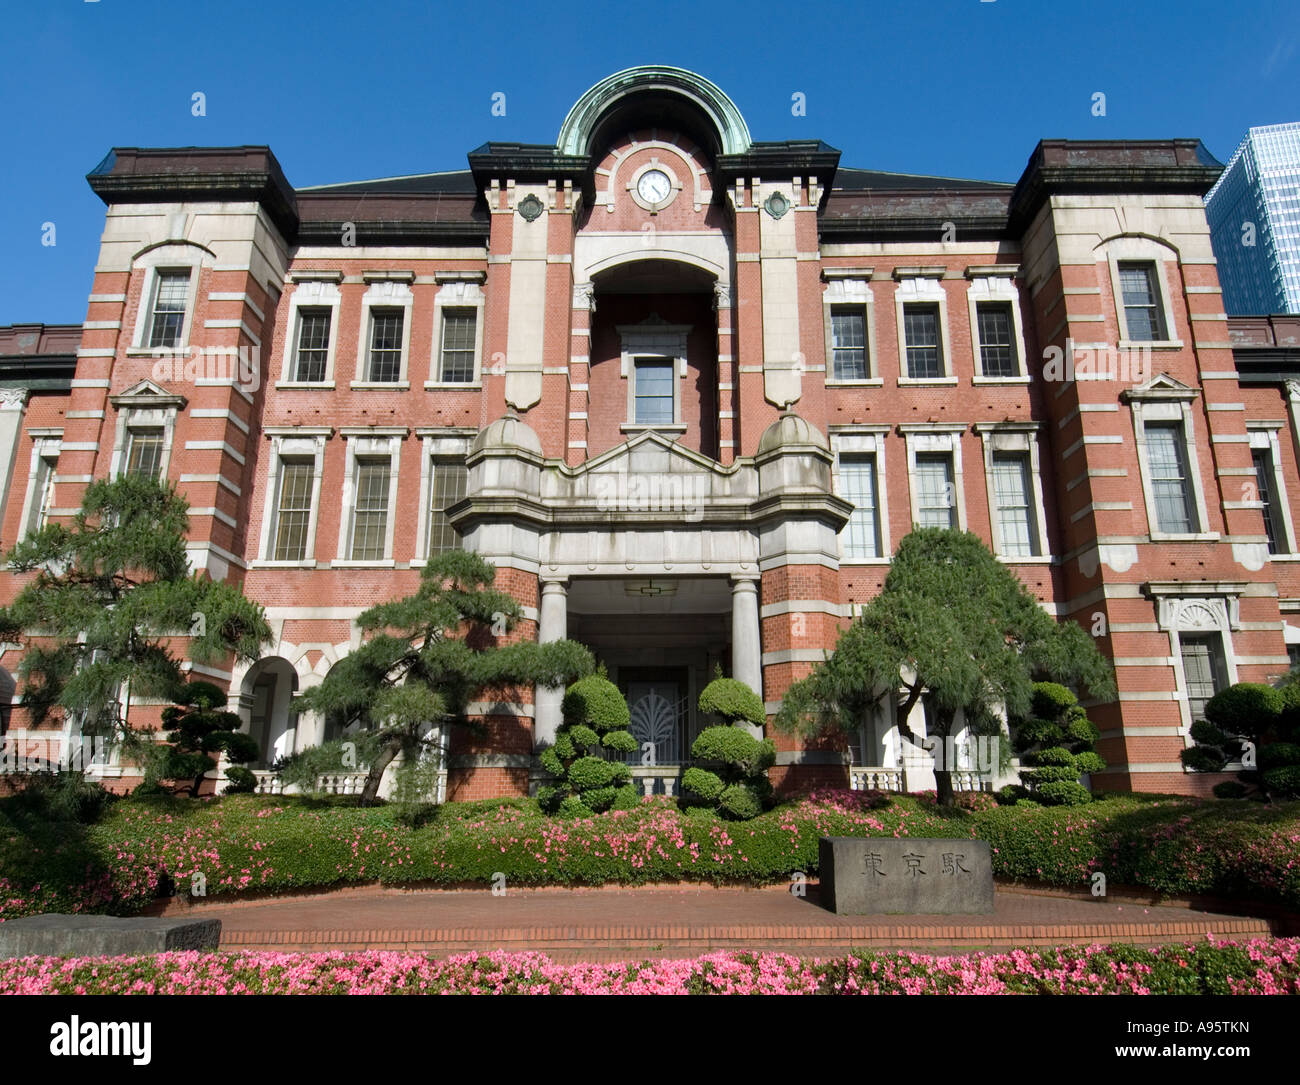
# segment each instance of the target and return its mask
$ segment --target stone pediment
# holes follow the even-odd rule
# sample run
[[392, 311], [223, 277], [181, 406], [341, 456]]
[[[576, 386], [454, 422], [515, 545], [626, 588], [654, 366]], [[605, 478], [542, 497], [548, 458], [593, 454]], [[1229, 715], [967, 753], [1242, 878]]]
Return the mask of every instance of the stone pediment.
[[727, 467], [702, 454], [683, 446], [678, 442], [655, 430], [647, 430], [636, 434], [623, 443], [575, 467], [574, 472], [599, 473], [615, 472], [650, 473], [669, 473], [733, 475], [744, 466], [743, 461]]
[[1146, 382], [1133, 388], [1125, 390], [1122, 395], [1126, 401], [1137, 400], [1193, 400], [1199, 393], [1196, 389], [1183, 383], [1166, 372], [1162, 372]]
[[157, 383], [146, 378], [133, 385], [119, 394], [109, 397], [110, 403], [116, 408], [128, 407], [141, 408], [159, 408], [172, 407], [183, 410], [187, 402], [185, 397], [168, 391]]
[[736, 514], [757, 497], [757, 473], [749, 459], [725, 466], [668, 438], [663, 434], [652, 430], [638, 433], [623, 443], [579, 465], [572, 467], [550, 460], [542, 472], [542, 500], [575, 510], [582, 509], [604, 513], [619, 512], [633, 514], [709, 509], [719, 514], [729, 509]]

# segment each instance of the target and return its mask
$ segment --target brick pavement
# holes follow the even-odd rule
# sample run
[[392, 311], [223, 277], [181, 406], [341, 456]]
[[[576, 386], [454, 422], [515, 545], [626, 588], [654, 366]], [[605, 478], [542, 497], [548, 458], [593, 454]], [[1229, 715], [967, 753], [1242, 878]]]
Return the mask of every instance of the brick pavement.
[[1006, 948], [1114, 941], [1151, 944], [1207, 937], [1242, 939], [1287, 932], [1286, 919], [1236, 916], [1187, 907], [1062, 897], [998, 888], [992, 916], [838, 916], [819, 907], [815, 884], [802, 899], [780, 889], [677, 887], [585, 889], [512, 889], [497, 897], [488, 890], [407, 890], [372, 887], [285, 898], [167, 908], [223, 920], [223, 949], [325, 950], [400, 949], [442, 954], [497, 949], [544, 951], [559, 960], [597, 960], [698, 953], [718, 949], [769, 949], [813, 955], [839, 953], [855, 947], [933, 949]]

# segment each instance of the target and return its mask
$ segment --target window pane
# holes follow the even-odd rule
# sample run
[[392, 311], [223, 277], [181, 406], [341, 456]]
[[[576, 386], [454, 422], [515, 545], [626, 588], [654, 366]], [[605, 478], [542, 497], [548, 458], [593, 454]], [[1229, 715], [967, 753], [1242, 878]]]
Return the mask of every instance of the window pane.
[[187, 295], [190, 275], [188, 271], [165, 271], [157, 274], [154, 302], [149, 341], [150, 348], [177, 346], [180, 342], [183, 329]]
[[856, 507], [843, 531], [845, 558], [875, 558], [879, 556], [877, 499], [876, 490], [875, 459], [870, 455], [845, 455], [840, 458], [840, 495]]
[[865, 311], [859, 308], [833, 308], [831, 314], [833, 380], [864, 380], [868, 378], [866, 351]]
[[639, 424], [671, 424], [674, 420], [674, 391], [673, 360], [665, 358], [637, 359], [636, 364], [635, 422]]
[[1134, 341], [1160, 341], [1167, 338], [1160, 308], [1159, 295], [1154, 282], [1155, 266], [1148, 264], [1119, 264], [1119, 274], [1128, 338]]
[[938, 327], [939, 309], [937, 304], [910, 304], [904, 306], [904, 332], [909, 377], [918, 379], [943, 377], [943, 370]]
[[294, 377], [295, 381], [312, 382], [325, 381], [330, 333], [331, 310], [327, 308], [299, 309], [299, 333], [296, 366]]
[[369, 380], [375, 382], [395, 382], [400, 380], [404, 314], [402, 309], [374, 308], [371, 312], [371, 336]]
[[126, 468], [126, 473], [157, 479], [160, 473], [163, 442], [163, 429], [133, 429], [129, 431]]
[[273, 560], [281, 561], [300, 561], [305, 559], [311, 506], [314, 465], [312, 461], [291, 460], [281, 462], [280, 489]]
[[1018, 361], [1013, 339], [1013, 323], [1010, 303], [984, 303], [977, 306], [978, 328], [983, 376], [992, 377], [1013, 377], [1019, 375]]
[[1182, 426], [1176, 422], [1145, 425], [1148, 458], [1159, 531], [1171, 533], [1191, 533], [1196, 530], [1194, 526]]
[[465, 497], [467, 486], [467, 470], [464, 461], [434, 458], [431, 465], [431, 495], [426, 553], [430, 556], [443, 552], [460, 548], [461, 540], [446, 516], [445, 510]]
[[358, 460], [356, 467], [355, 483], [356, 493], [351, 557], [353, 561], [381, 560], [385, 557], [390, 479], [390, 463], [389, 459], [375, 460]]
[[1039, 552], [1036, 519], [1030, 496], [1029, 468], [1028, 457], [1023, 454], [994, 454], [992, 464], [994, 489], [1002, 555], [1020, 557], [1036, 556]]
[[445, 382], [472, 382], [474, 374], [474, 357], [476, 326], [476, 312], [472, 309], [444, 310], [441, 365], [441, 380]]
[[1196, 721], [1204, 719], [1205, 705], [1216, 693], [1228, 684], [1221, 636], [1217, 634], [1185, 634], [1180, 637], [1181, 656], [1192, 719]]
[[1270, 554], [1284, 552], [1279, 546], [1279, 511], [1276, 504], [1273, 484], [1272, 458], [1268, 450], [1261, 448], [1252, 449], [1258, 492], [1258, 500], [1264, 505], [1262, 510]]
[[943, 453], [921, 453], [916, 456], [914, 481], [916, 486], [917, 524], [922, 527], [956, 528], [955, 488], [952, 481], [952, 463], [950, 455]]
[[34, 483], [34, 498], [28, 527], [28, 531], [38, 531], [45, 525], [53, 494], [53, 483], [57, 462], [57, 458], [41, 456], [37, 460], [37, 471]]

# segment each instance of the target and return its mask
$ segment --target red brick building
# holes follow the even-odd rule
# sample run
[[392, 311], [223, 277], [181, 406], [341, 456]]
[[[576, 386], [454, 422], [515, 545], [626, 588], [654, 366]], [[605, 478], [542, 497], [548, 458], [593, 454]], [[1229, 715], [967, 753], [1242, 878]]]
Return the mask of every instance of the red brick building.
[[[1082, 622], [1116, 664], [1119, 701], [1093, 707], [1109, 769], [1092, 780], [1097, 789], [1202, 792], [1214, 781], [1181, 770], [1189, 725], [1211, 691], [1233, 681], [1276, 679], [1300, 639], [1300, 552], [1288, 494], [1300, 494], [1300, 328], [1293, 317], [1226, 320], [1202, 200], [1221, 168], [1197, 141], [1040, 142], [1016, 185], [848, 169], [826, 142], [755, 142], [732, 100], [707, 80], [678, 68], [642, 67], [608, 77], [577, 100], [553, 144], [484, 143], [461, 170], [295, 190], [267, 147], [114, 150], [87, 178], [108, 209], [84, 324], [0, 329], [0, 545], [76, 507], [87, 480], [130, 469], [173, 479], [191, 502], [193, 566], [236, 581], [267, 609], [276, 639], [256, 665], [201, 673], [224, 684], [269, 762], [332, 731], [291, 701], [359, 643], [354, 617], [372, 603], [411, 590], [428, 553], [463, 545], [491, 560], [526, 612], [523, 635], [585, 641], [629, 696], [639, 738], [656, 744], [658, 768], [638, 773], [669, 788], [696, 729], [695, 699], [716, 665], [757, 687], [773, 713], [787, 685], [821, 659], [854, 608], [879, 590], [893, 549], [914, 523], [965, 527], [983, 537], [1059, 619]], [[488, 740], [449, 735], [450, 797], [523, 793], [558, 720], [557, 694], [473, 706], [490, 724]], [[847, 751], [830, 743], [806, 749], [778, 736], [780, 781], [867, 783], [924, 787], [928, 778], [886, 707]]]

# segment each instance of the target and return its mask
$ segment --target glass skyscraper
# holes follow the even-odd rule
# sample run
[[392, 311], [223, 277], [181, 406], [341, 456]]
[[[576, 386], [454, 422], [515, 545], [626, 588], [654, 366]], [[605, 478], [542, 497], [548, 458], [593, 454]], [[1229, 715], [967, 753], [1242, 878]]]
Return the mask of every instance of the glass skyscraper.
[[1231, 315], [1278, 313], [1300, 313], [1300, 122], [1251, 128], [1205, 200], [1226, 312]]

